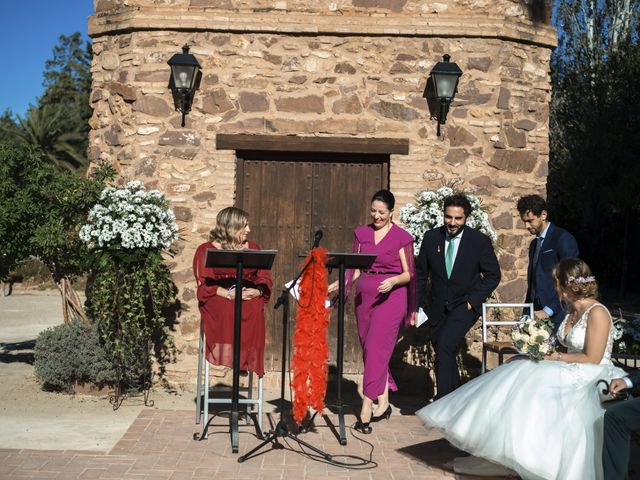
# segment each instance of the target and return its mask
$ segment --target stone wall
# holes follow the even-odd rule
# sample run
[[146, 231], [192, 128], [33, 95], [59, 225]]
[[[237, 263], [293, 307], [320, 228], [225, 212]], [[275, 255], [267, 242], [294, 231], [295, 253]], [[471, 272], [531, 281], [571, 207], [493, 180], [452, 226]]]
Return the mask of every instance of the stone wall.
[[[416, 192], [452, 180], [484, 200], [498, 233], [503, 280], [498, 292], [501, 301], [519, 301], [524, 297], [528, 235], [520, 226], [514, 202], [524, 193], [545, 193], [548, 157], [548, 125], [550, 92], [549, 61], [556, 33], [546, 25], [528, 20], [524, 3], [507, 1], [444, 1], [440, 4], [411, 1], [377, 0], [251, 2], [227, 0], [96, 0], [96, 14], [89, 19], [94, 45], [91, 131], [89, 153], [91, 161], [107, 160], [115, 165], [124, 179], [137, 178], [167, 194], [181, 227], [181, 239], [176, 245], [179, 254], [169, 261], [185, 307], [177, 336], [184, 355], [170, 373], [173, 382], [190, 383], [195, 365], [198, 325], [191, 261], [196, 246], [204, 240], [220, 209], [235, 202], [235, 152], [215, 149], [217, 133], [394, 138], [407, 138], [411, 142], [409, 155], [391, 155], [390, 183], [400, 205], [411, 201]], [[422, 94], [431, 68], [447, 52], [464, 72], [456, 99], [440, 139]], [[169, 70], [166, 61], [187, 42], [203, 68], [203, 80], [183, 129], [168, 89]], [[456, 15], [444, 17], [433, 9]]]
[[188, 9], [192, 12], [207, 11], [243, 13], [265, 12], [334, 15], [372, 15], [383, 16], [391, 14], [420, 15], [437, 15], [484, 16], [507, 17], [548, 23], [550, 14], [550, 2], [543, 0], [441, 0], [436, 2], [409, 0], [245, 0], [94, 0], [96, 13], [109, 12], [119, 8], [178, 8], [184, 11]]

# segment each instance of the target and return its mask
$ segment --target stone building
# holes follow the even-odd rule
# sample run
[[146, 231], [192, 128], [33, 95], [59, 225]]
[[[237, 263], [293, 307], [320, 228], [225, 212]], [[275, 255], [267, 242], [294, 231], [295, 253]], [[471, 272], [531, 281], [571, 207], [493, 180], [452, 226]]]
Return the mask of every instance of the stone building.
[[[542, 0], [314, 0], [94, 0], [95, 13], [89, 20], [89, 34], [93, 40], [90, 153], [92, 163], [104, 159], [114, 164], [124, 179], [139, 179], [167, 194], [182, 230], [171, 265], [184, 307], [176, 335], [183, 354], [168, 374], [174, 384], [193, 384], [199, 319], [190, 262], [197, 245], [204, 241], [219, 209], [234, 204], [251, 212], [252, 238], [265, 247], [280, 250], [274, 272], [277, 286], [292, 275], [318, 227], [325, 231], [323, 245], [333, 250], [350, 250], [352, 227], [367, 220], [369, 196], [380, 187], [389, 187], [396, 195], [399, 206], [412, 201], [418, 191], [453, 181], [482, 199], [498, 232], [503, 280], [498, 292], [500, 300], [517, 301], [524, 297], [528, 235], [519, 224], [514, 202], [522, 194], [545, 191], [549, 147], [550, 55], [557, 38]], [[442, 136], [436, 137], [436, 127], [423, 94], [430, 70], [447, 53], [464, 72]], [[203, 78], [184, 128], [168, 87], [170, 71], [166, 61], [186, 43], [202, 66]], [[268, 311], [267, 370], [278, 370], [281, 328], [279, 313]], [[358, 372], [360, 353], [351, 319], [347, 319], [346, 372]]]

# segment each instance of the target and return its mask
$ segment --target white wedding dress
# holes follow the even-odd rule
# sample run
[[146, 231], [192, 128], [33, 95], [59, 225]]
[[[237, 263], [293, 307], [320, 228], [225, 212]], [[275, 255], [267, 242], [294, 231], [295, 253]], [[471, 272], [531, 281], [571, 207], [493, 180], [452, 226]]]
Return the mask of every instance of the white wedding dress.
[[[436, 428], [455, 446], [473, 455], [510, 468], [526, 479], [586, 480], [603, 478], [601, 461], [602, 449], [602, 424], [604, 411], [601, 405], [599, 393], [601, 386], [596, 386], [599, 379], [608, 380], [625, 375], [622, 370], [612, 365], [611, 358], [614, 334], [610, 330], [604, 355], [600, 364], [568, 363], [557, 361], [542, 361], [518, 360], [503, 365], [467, 383], [450, 394], [419, 410], [417, 414], [427, 426]], [[587, 310], [563, 339], [561, 333], [559, 340], [571, 353], [582, 352], [584, 348], [587, 320], [590, 311], [597, 303]], [[466, 470], [478, 469], [474, 474], [481, 475], [486, 470], [493, 475], [489, 463], [466, 457], [459, 467]], [[566, 316], [557, 332], [565, 332]]]

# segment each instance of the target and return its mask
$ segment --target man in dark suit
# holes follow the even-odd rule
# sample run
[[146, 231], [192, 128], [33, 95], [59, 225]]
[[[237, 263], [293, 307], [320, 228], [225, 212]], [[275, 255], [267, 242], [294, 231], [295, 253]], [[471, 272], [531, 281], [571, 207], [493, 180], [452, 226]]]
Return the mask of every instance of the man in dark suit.
[[565, 313], [555, 288], [552, 277], [552, 271], [555, 265], [562, 259], [572, 257], [578, 257], [579, 253], [577, 242], [573, 236], [567, 231], [550, 222], [548, 216], [548, 209], [546, 201], [540, 195], [529, 195], [518, 199], [517, 208], [521, 218], [529, 232], [537, 237], [529, 244], [529, 264], [527, 278], [528, 284], [526, 298], [527, 303], [533, 302], [536, 316], [540, 318], [548, 316], [553, 321], [556, 330], [562, 321]]
[[[618, 402], [607, 409], [604, 418], [604, 432], [603, 459], [604, 479], [609, 480], [626, 479], [630, 455], [630, 442], [631, 432], [640, 430], [640, 398], [634, 398], [629, 400]], [[610, 387], [611, 393], [615, 396], [627, 389], [633, 389], [634, 393], [638, 393], [640, 385], [640, 373], [636, 373], [623, 378], [612, 379]]]
[[456, 353], [462, 341], [481, 313], [482, 304], [499, 283], [501, 275], [499, 266], [490, 238], [476, 230], [465, 226], [471, 211], [470, 201], [463, 195], [453, 195], [444, 199], [444, 226], [425, 233], [416, 263], [418, 295], [422, 295], [426, 291], [429, 278], [431, 284], [426, 306], [430, 337], [435, 350], [435, 370], [437, 389], [436, 399], [443, 397], [457, 388], [461, 383], [456, 362]]

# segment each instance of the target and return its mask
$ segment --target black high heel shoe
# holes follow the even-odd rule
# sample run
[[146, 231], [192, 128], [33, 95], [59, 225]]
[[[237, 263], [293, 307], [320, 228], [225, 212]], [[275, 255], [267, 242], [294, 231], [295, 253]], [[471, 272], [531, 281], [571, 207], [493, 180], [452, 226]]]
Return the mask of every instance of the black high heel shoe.
[[373, 423], [379, 422], [380, 421], [384, 418], [388, 420], [392, 412], [391, 406], [389, 405], [385, 411], [380, 415], [379, 416], [373, 415], [370, 421]]
[[370, 422], [365, 422], [357, 421], [354, 427], [355, 429], [361, 433], [366, 434], [371, 434], [372, 432], [372, 427], [370, 426]]

